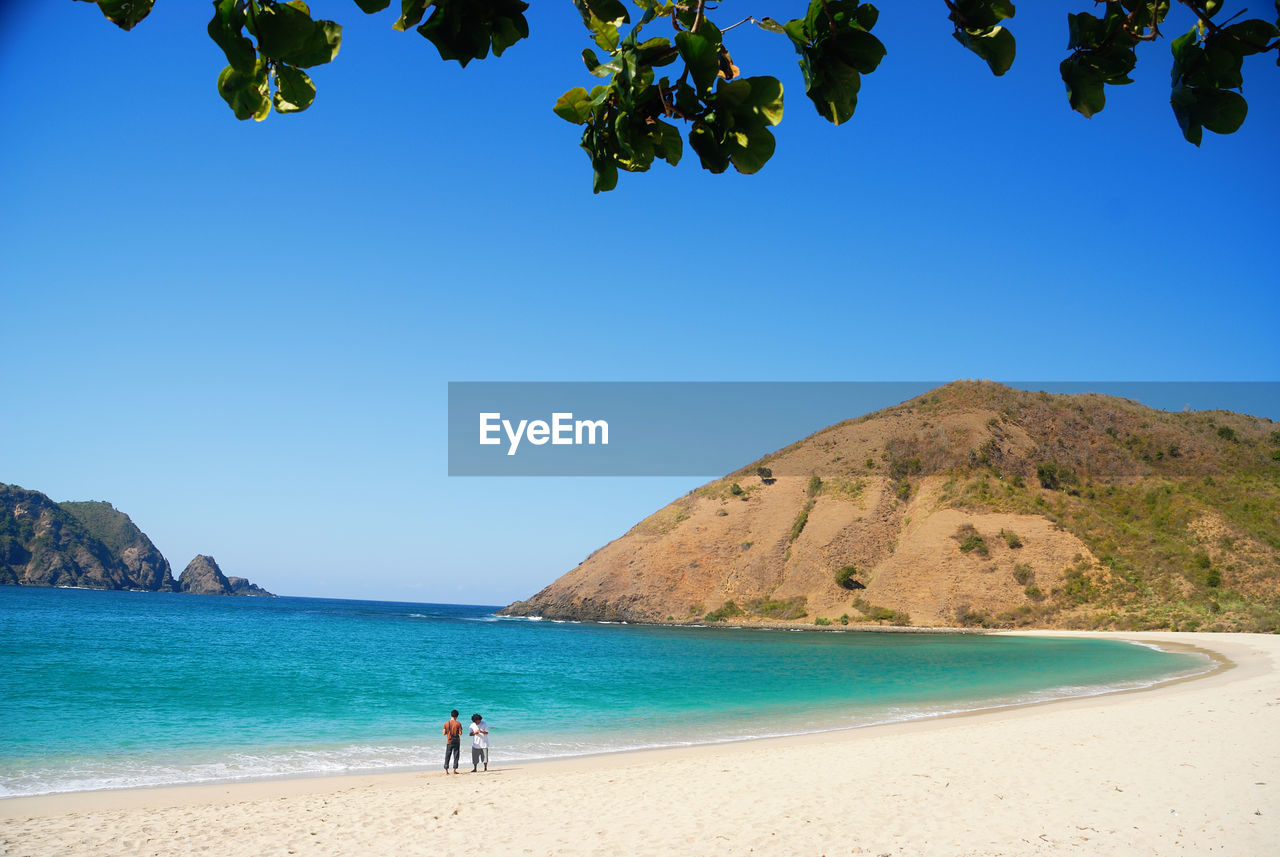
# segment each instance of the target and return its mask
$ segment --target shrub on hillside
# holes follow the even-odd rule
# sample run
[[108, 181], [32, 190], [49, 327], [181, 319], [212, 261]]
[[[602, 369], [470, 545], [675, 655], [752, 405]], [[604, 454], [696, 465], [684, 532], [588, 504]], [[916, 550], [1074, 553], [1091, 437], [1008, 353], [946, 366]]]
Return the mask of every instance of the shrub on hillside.
[[853, 600], [853, 606], [869, 620], [880, 622], [888, 621], [892, 624], [905, 626], [910, 624], [910, 616], [905, 612], [874, 605], [861, 598]]
[[989, 548], [984, 539], [972, 524], [966, 523], [959, 527], [953, 536], [959, 543], [959, 549], [964, 553], [975, 553], [984, 557], [989, 556]]
[[1018, 535], [1014, 532], [1001, 529], [1000, 535], [1005, 541], [1007, 545], [1010, 549], [1018, 549], [1022, 548], [1024, 544]]
[[1062, 490], [1069, 486], [1078, 485], [1078, 478], [1072, 469], [1055, 462], [1047, 462], [1037, 465], [1037, 476], [1042, 487], [1051, 490]]
[[796, 596], [791, 598], [781, 599], [771, 599], [763, 598], [749, 601], [746, 608], [752, 613], [763, 617], [784, 620], [793, 620], [801, 618], [807, 615], [807, 598], [803, 596]]
[[835, 577], [835, 581], [839, 587], [849, 590], [854, 590], [865, 589], [865, 585], [854, 578], [860, 573], [854, 565], [847, 565], [836, 572]]
[[788, 541], [793, 542], [797, 539], [804, 529], [807, 523], [809, 511], [813, 507], [810, 505], [806, 505], [797, 516], [790, 532]]
[[1034, 572], [1030, 564], [1022, 563], [1014, 566], [1013, 576], [1016, 582], [1020, 585], [1026, 586], [1034, 580]]
[[744, 615], [744, 611], [732, 600], [727, 600], [721, 607], [714, 611], [707, 613], [704, 617], [705, 621], [718, 622], [722, 622], [729, 618], [738, 617]]
[[986, 627], [993, 623], [989, 614], [985, 611], [974, 610], [968, 604], [961, 605], [956, 608], [956, 618], [957, 624], [961, 627]]

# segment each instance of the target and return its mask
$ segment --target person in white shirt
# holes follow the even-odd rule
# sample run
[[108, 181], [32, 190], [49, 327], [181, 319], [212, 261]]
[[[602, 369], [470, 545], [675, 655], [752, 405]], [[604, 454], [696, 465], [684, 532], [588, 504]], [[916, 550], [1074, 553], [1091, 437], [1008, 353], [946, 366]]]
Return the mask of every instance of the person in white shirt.
[[473, 766], [472, 773], [477, 772], [477, 766], [483, 763], [483, 770], [487, 772], [489, 757], [488, 728], [481, 715], [477, 712], [471, 719], [470, 733], [473, 741], [472, 754]]

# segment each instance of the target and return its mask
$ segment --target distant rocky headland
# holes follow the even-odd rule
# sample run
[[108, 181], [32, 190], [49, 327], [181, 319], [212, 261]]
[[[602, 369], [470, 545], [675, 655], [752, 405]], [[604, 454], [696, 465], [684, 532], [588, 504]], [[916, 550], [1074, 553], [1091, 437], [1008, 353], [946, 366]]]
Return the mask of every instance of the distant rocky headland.
[[269, 592], [241, 577], [225, 577], [213, 556], [198, 555], [191, 561], [180, 575], [177, 582], [180, 591], [201, 594], [271, 596]]
[[195, 594], [273, 596], [268, 591], [240, 577], [226, 577], [211, 556], [198, 555], [175, 581], [169, 562], [125, 513], [102, 501], [56, 502], [40, 492], [0, 483], [0, 585], [17, 585], [191, 593]]
[[549, 618], [659, 623], [802, 624], [850, 628], [881, 624], [918, 627], [1149, 629], [1280, 632], [1280, 423], [1228, 411], [1164, 412], [1128, 400], [1095, 394], [1056, 395], [967, 380], [946, 385], [894, 407], [834, 425], [689, 493], [645, 519], [541, 591], [501, 612]]

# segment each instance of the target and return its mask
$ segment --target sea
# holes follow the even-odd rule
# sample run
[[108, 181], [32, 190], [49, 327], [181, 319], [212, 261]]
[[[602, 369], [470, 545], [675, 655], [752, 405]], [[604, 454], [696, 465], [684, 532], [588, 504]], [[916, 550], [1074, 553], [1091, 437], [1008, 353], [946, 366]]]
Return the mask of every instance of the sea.
[[136, 787], [439, 768], [443, 760], [442, 724], [456, 707], [464, 721], [479, 712], [489, 725], [495, 767], [558, 757], [796, 735], [1138, 688], [1212, 668], [1206, 656], [1111, 640], [954, 634], [805, 631], [559, 622], [497, 617], [495, 607], [301, 598], [231, 598], [177, 594], [0, 586], [0, 797]]

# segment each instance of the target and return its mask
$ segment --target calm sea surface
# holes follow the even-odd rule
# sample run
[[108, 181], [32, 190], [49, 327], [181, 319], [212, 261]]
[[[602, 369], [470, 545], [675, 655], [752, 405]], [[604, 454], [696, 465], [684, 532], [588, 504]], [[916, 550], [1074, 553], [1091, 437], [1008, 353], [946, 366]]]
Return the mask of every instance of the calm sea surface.
[[290, 598], [230, 598], [0, 586], [0, 796], [281, 776], [436, 767], [442, 763], [441, 724], [455, 706], [465, 718], [480, 711], [490, 725], [493, 763], [644, 747], [681, 745], [825, 730], [1138, 686], [1208, 668], [1205, 658], [1112, 641], [955, 635], [802, 632], [562, 623], [493, 617], [491, 607]]

